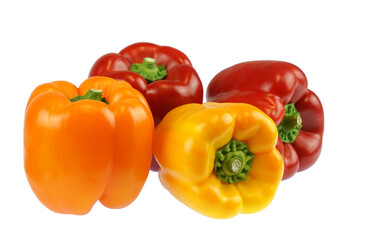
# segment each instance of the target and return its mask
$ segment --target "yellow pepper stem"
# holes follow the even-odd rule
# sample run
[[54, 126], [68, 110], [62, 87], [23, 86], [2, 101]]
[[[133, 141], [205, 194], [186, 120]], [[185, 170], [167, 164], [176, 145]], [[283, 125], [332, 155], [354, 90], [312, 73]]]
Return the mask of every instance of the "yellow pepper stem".
[[230, 184], [235, 183], [241, 181], [245, 181], [250, 170], [251, 170], [252, 164], [254, 158], [254, 154], [250, 152], [250, 151], [246, 144], [242, 142], [232, 139], [231, 141], [216, 152], [215, 164], [214, 165], [214, 170], [218, 178], [225, 182]]

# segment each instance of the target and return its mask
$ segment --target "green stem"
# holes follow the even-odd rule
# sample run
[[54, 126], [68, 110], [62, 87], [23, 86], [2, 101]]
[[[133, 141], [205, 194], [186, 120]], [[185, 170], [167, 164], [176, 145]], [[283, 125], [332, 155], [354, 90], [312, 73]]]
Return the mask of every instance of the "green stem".
[[297, 110], [294, 105], [294, 103], [291, 103], [285, 106], [285, 115], [282, 121], [279, 125], [278, 128], [278, 132], [282, 142], [289, 143], [293, 143], [295, 140], [302, 126], [302, 120], [300, 116], [300, 114]]
[[131, 66], [129, 70], [133, 72], [135, 72], [141, 75], [147, 82], [147, 83], [151, 83], [158, 80], [162, 80], [166, 75], [167, 77], [167, 72], [164, 66], [165, 65], [158, 65], [156, 64], [156, 60], [153, 58], [145, 57], [147, 58], [144, 58], [141, 64], [137, 63], [133, 63]]
[[246, 144], [242, 142], [232, 139], [232, 140], [216, 152], [216, 156], [215, 160], [214, 169], [217, 177], [223, 181], [230, 184], [246, 180], [248, 174], [251, 169], [254, 156], [250, 151]]
[[89, 99], [90, 100], [100, 101], [105, 103], [108, 104], [108, 103], [105, 98], [106, 97], [102, 98], [103, 90], [97, 89], [90, 89], [84, 96], [79, 95], [69, 100], [72, 102], [83, 100]]

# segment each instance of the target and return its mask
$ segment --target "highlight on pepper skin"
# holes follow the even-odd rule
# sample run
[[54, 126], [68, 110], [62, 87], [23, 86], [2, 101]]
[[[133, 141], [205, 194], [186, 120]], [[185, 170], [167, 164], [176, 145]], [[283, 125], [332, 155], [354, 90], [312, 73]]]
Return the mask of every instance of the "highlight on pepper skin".
[[146, 100], [141, 93], [131, 87], [127, 82], [119, 81], [106, 77], [92, 77], [83, 82], [78, 89], [67, 81], [58, 81], [40, 85], [33, 91], [28, 102], [25, 115], [24, 136], [24, 167], [28, 181], [37, 198], [49, 209], [58, 213], [82, 215], [88, 213], [97, 201], [109, 208], [123, 208], [132, 203], [138, 196], [148, 176], [152, 152], [152, 144], [154, 128], [153, 117]]
[[214, 218], [229, 218], [241, 213], [255, 213], [267, 207], [274, 197], [283, 174], [283, 159], [275, 147], [278, 135], [275, 123], [267, 115], [257, 108], [248, 104], [238, 103], [207, 103], [205, 104], [189, 104], [178, 107], [169, 112], [157, 127], [155, 133], [153, 151], [161, 167], [159, 171], [159, 178], [163, 186], [177, 199], [192, 209], [206, 216]]

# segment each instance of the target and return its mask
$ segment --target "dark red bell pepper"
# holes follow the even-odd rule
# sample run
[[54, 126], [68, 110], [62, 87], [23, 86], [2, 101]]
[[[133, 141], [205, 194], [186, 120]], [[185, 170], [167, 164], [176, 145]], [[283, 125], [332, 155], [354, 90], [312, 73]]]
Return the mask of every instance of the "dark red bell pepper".
[[259, 108], [272, 118], [278, 127], [279, 136], [277, 145], [277, 149], [281, 152], [284, 162], [284, 171], [283, 180], [291, 177], [298, 171], [302, 171], [313, 165], [319, 157], [321, 151], [324, 126], [324, 117], [322, 104], [319, 99], [311, 90], [307, 89], [307, 80], [305, 75], [299, 68], [292, 64], [280, 61], [252, 61], [238, 64], [228, 68], [220, 72], [210, 82], [207, 89], [207, 100], [213, 102], [242, 102], [251, 104]]
[[[118, 53], [109, 53], [99, 58], [92, 67], [89, 76], [107, 76], [119, 80], [123, 80], [129, 82], [134, 88], [138, 90], [144, 95], [148, 102], [152, 112], [156, 126], [169, 111], [181, 105], [191, 103], [202, 103], [203, 97], [203, 89], [201, 81], [197, 73], [192, 66], [191, 62], [185, 54], [175, 48], [148, 43], [136, 43], [125, 48]], [[151, 165], [151, 170], [158, 170], [159, 166], [153, 158]]]

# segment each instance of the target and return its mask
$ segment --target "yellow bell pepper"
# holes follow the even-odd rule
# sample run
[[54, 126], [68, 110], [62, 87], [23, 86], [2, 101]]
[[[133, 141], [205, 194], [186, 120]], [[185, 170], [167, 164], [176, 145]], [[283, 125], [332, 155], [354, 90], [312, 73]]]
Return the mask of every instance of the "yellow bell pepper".
[[242, 103], [207, 103], [205, 104], [189, 104], [178, 107], [169, 112], [156, 128], [153, 149], [156, 158], [161, 167], [159, 171], [159, 178], [162, 184], [173, 196], [192, 209], [204, 215], [214, 218], [229, 218], [241, 213], [255, 213], [267, 207], [273, 199], [283, 174], [283, 159], [275, 147], [278, 135], [276, 125], [267, 115], [257, 108], [251, 105]]

